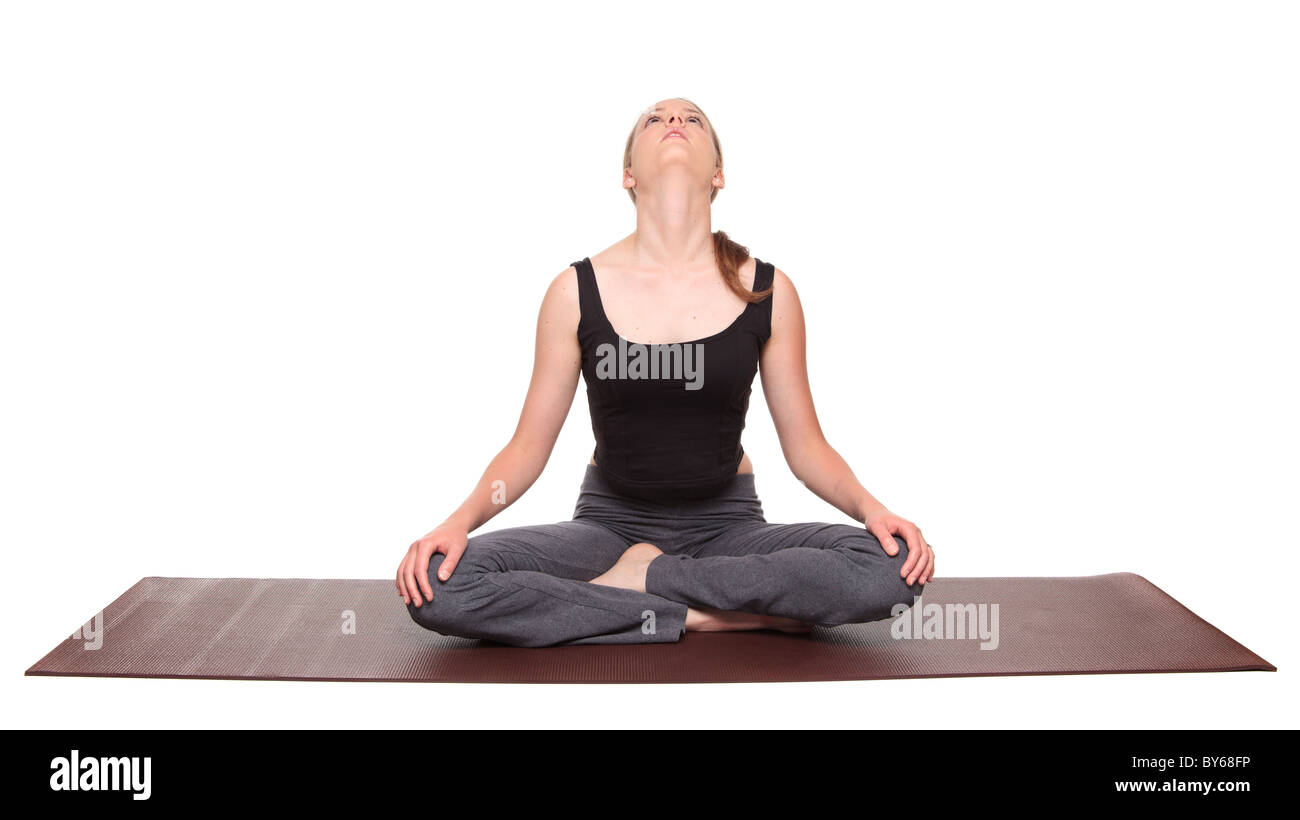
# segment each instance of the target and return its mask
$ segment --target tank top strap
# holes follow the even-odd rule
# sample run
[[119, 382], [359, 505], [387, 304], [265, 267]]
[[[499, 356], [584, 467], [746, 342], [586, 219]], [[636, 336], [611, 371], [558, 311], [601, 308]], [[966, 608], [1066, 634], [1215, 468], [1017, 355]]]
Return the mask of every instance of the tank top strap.
[[581, 318], [581, 324], [588, 325], [599, 323], [603, 316], [603, 306], [600, 299], [593, 267], [588, 256], [580, 260], [570, 263], [576, 269]]
[[766, 289], [771, 286], [774, 280], [774, 265], [755, 257], [756, 266], [753, 287], [753, 291], [761, 291]]
[[[760, 339], [765, 342], [770, 336], [772, 315], [773, 295], [770, 294], [761, 301], [753, 304], [755, 329]], [[775, 269], [772, 264], [755, 257], [756, 266], [752, 291], [762, 291], [771, 286], [774, 280], [774, 273]]]

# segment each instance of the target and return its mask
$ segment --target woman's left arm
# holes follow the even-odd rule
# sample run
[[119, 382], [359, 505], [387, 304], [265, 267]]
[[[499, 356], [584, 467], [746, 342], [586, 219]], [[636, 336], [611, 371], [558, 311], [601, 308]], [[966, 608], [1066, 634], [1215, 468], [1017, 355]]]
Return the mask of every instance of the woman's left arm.
[[760, 362], [763, 391], [779, 437], [783, 454], [794, 475], [813, 493], [866, 526], [890, 556], [897, 555], [898, 547], [892, 536], [900, 535], [908, 545], [908, 557], [900, 572], [910, 586], [917, 581], [927, 583], [934, 575], [934, 555], [917, 525], [891, 512], [862, 486], [848, 465], [826, 440], [816, 415], [807, 375], [805, 323], [799, 298], [789, 278], [778, 267], [773, 281], [771, 335], [764, 347]]

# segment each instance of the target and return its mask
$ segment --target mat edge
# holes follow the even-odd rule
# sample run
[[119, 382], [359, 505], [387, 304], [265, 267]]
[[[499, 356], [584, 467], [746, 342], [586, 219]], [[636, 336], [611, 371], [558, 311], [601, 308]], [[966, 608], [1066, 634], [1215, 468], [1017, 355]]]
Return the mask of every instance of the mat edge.
[[1263, 668], [1261, 671], [1278, 672], [1277, 667], [1246, 645], [1213, 624], [1188, 607], [1164, 589], [1142, 575], [1132, 572], [1116, 572], [1092, 577], [1121, 576], [1130, 576], [1144, 583], [1179, 606], [1188, 614], [1204, 625], [1236, 644], [1256, 658]]
[[1277, 671], [1256, 666], [1239, 666], [1200, 669], [1078, 670], [1011, 672], [952, 673], [862, 677], [788, 678], [717, 680], [686, 680], [564, 679], [546, 680], [511, 678], [480, 680], [412, 678], [357, 678], [220, 676], [202, 675], [151, 675], [122, 673], [84, 674], [36, 671], [29, 674], [33, 677], [187, 680], [349, 683], [524, 684], [586, 684], [619, 685], [784, 683], [805, 683], [904, 680], [922, 680], [947, 678], [1024, 677], [1047, 677], [1099, 675], [1218, 674]]

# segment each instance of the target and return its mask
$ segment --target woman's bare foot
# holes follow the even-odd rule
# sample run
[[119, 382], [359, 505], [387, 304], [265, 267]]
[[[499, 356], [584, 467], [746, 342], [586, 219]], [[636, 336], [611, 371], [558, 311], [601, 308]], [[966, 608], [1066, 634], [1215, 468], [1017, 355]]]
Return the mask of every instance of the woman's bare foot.
[[687, 631], [715, 632], [722, 631], [774, 630], [791, 633], [803, 634], [812, 631], [812, 625], [792, 619], [744, 612], [688, 608], [685, 626]]
[[632, 545], [623, 553], [614, 566], [601, 575], [591, 579], [591, 583], [638, 591], [645, 592], [645, 579], [648, 566], [662, 551], [651, 544], [642, 542]]

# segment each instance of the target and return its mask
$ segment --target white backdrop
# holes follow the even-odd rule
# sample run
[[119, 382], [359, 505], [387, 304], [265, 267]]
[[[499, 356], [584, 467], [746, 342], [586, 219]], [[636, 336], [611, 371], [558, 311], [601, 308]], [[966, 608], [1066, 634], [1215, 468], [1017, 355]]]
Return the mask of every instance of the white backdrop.
[[[222, 2], [6, 4], [0, 14], [0, 334], [4, 391], [0, 483], [4, 556], [3, 726], [669, 726], [1296, 726], [1291, 593], [1296, 568], [1296, 324], [1300, 171], [1296, 6], [1287, 3], [1167, 2], [487, 4]], [[1140, 574], [1282, 669], [1278, 674], [1095, 676], [767, 685], [635, 687], [311, 684], [22, 678], [22, 671], [143, 575], [390, 578], [406, 546], [453, 510], [513, 430], [530, 371], [536, 309], [551, 277], [634, 230], [634, 208], [619, 185], [622, 145], [640, 109], [672, 95], [695, 100], [721, 134], [728, 185], [713, 205], [713, 224], [792, 277], [806, 308], [813, 393], [827, 435], [875, 496], [921, 526], [938, 550], [938, 576]], [[486, 528], [568, 519], [592, 439], [582, 387], [542, 480]], [[847, 520], [790, 476], [757, 383], [745, 438], [769, 521]]]

